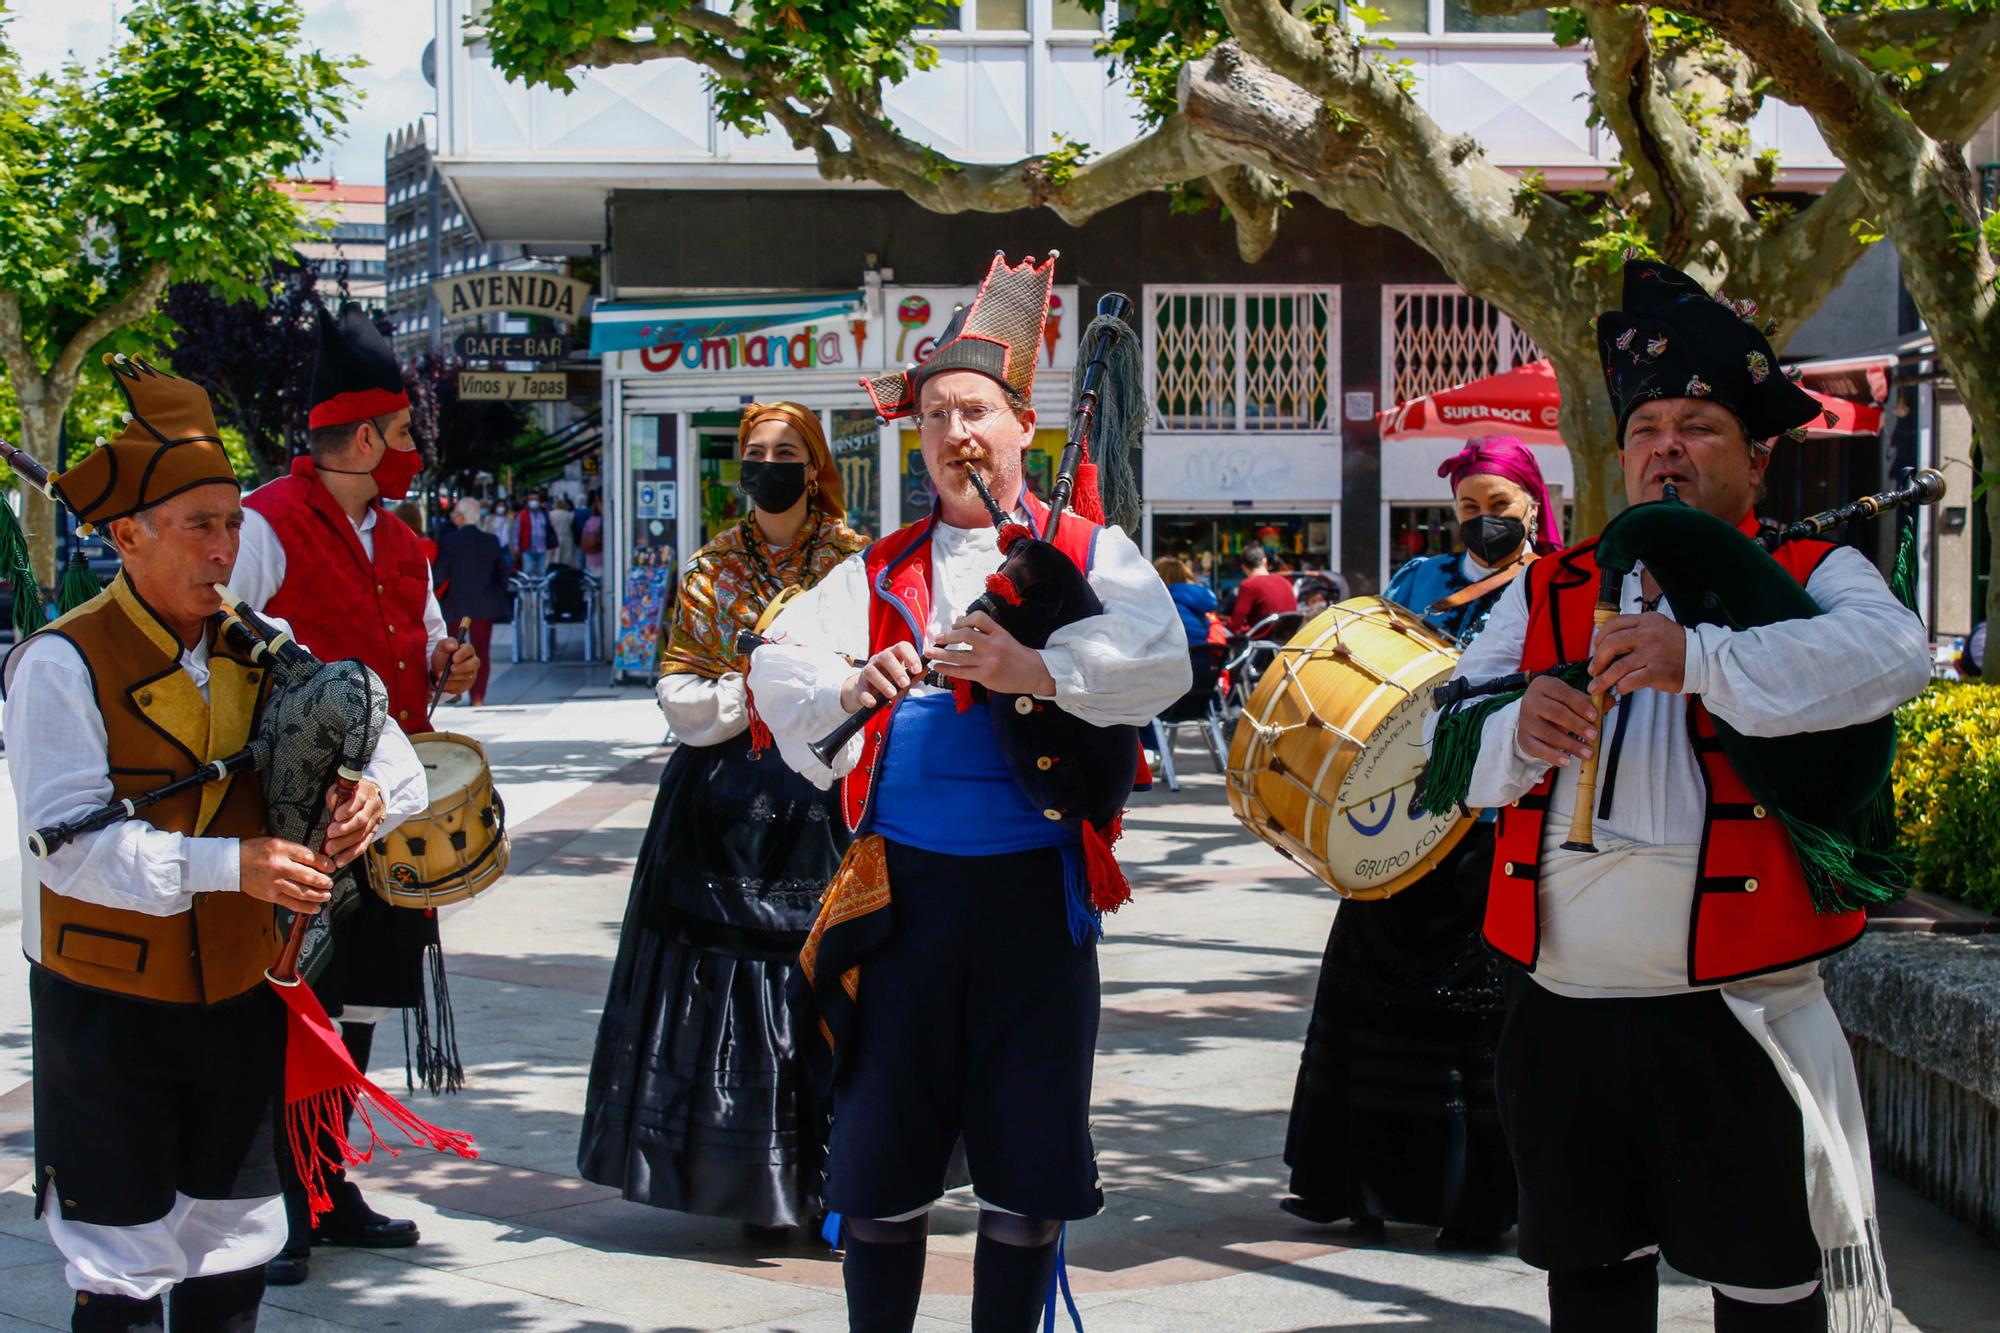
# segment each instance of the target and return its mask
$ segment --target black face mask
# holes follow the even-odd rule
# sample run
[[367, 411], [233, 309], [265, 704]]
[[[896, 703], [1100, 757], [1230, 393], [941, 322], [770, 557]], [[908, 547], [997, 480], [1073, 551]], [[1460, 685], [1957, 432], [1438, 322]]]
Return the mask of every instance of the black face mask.
[[745, 461], [741, 464], [739, 486], [750, 498], [755, 506], [767, 513], [780, 514], [792, 508], [806, 492], [806, 463], [799, 462]]
[[1522, 519], [1492, 515], [1479, 515], [1460, 524], [1460, 538], [1466, 549], [1484, 564], [1495, 565], [1513, 555], [1521, 548], [1526, 536], [1526, 526]]

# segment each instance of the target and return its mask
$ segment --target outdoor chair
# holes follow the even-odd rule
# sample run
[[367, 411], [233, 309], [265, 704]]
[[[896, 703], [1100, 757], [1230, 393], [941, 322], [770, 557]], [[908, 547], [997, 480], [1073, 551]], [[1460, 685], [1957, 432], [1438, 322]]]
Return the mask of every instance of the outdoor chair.
[[1161, 770], [1169, 792], [1180, 790], [1172, 748], [1181, 725], [1196, 724], [1210, 751], [1218, 773], [1226, 772], [1227, 742], [1223, 732], [1224, 698], [1220, 682], [1229, 650], [1224, 644], [1204, 643], [1189, 647], [1193, 681], [1191, 688], [1149, 723], [1150, 739], [1156, 741]]
[[539, 582], [540, 628], [542, 640], [541, 661], [556, 660], [556, 630], [563, 626], [581, 626], [583, 633], [583, 661], [599, 661], [597, 611], [600, 582], [588, 573], [569, 566], [557, 565]]
[[1230, 679], [1227, 713], [1233, 716], [1246, 706], [1258, 679], [1282, 647], [1298, 633], [1306, 620], [1302, 612], [1274, 612], [1251, 626], [1244, 636], [1232, 639], [1230, 646], [1235, 654], [1224, 664]]

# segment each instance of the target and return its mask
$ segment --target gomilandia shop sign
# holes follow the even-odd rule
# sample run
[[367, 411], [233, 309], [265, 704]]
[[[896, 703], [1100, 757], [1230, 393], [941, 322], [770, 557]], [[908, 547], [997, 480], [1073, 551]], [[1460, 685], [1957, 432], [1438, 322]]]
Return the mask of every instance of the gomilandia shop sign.
[[532, 314], [572, 322], [583, 314], [591, 290], [588, 283], [556, 274], [526, 271], [493, 271], [433, 282], [433, 291], [447, 320], [492, 313]]

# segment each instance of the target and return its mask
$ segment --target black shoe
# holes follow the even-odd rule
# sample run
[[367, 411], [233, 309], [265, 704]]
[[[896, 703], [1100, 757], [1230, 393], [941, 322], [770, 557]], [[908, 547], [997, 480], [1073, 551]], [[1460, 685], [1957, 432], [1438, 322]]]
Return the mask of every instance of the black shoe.
[[418, 1244], [421, 1235], [415, 1222], [405, 1219], [391, 1219], [369, 1208], [356, 1187], [349, 1181], [343, 1179], [332, 1184], [333, 1207], [320, 1218], [313, 1237], [315, 1244], [370, 1248], [403, 1248]]
[[265, 1279], [267, 1286], [290, 1286], [303, 1284], [309, 1277], [309, 1253], [292, 1251], [288, 1249], [268, 1261], [265, 1266]]

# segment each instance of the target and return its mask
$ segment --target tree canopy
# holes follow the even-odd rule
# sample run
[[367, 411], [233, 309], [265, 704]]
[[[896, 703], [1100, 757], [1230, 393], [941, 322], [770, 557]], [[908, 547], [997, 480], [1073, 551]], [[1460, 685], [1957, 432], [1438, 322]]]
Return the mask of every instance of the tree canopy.
[[[722, 13], [697, 0], [495, 0], [478, 19], [498, 67], [529, 82], [567, 89], [577, 69], [683, 58], [703, 67], [721, 120], [746, 132], [781, 132], [831, 179], [871, 179], [939, 212], [1049, 209], [1073, 224], [1145, 191], [1170, 190], [1182, 207], [1222, 209], [1247, 260], [1268, 252], [1294, 196], [1309, 196], [1364, 223], [1391, 227], [1427, 250], [1462, 288], [1503, 308], [1555, 363], [1586, 531], [1623, 503], [1612, 421], [1589, 323], [1615, 301], [1618, 263], [1630, 251], [1663, 257], [1735, 296], [1754, 296], [1783, 337], [1822, 302], [1866, 247], [1885, 236], [1898, 248], [1911, 290], [1959, 381], [2000, 385], [1992, 315], [1992, 224], [1982, 230], [1960, 144], [2000, 106], [2000, 0], [1686, 0], [1673, 9], [1600, 2], [1553, 6], [1545, 0], [1468, 0], [1475, 15], [1546, 14], [1556, 42], [1587, 47], [1590, 120], [1608, 131], [1617, 154], [1594, 189], [1561, 192], [1493, 165], [1477, 140], [1439, 126], [1413, 94], [1414, 69], [1379, 32], [1387, 16], [1365, 5], [1251, 0], [1126, 0], [1100, 49], [1145, 108], [1145, 133], [1110, 152], [1067, 140], [1014, 163], [962, 161], [912, 137], [885, 111], [883, 91], [936, 62], [923, 34], [941, 9], [923, 0], [747, 0]], [[1816, 198], [1781, 191], [1774, 154], [1754, 148], [1749, 124], [1772, 96], [1806, 109], [1848, 172]], [[1993, 439], [2000, 406], [1968, 391], [1982, 438]]]
[[[0, 27], [0, 362], [15, 390], [25, 448], [48, 461], [85, 360], [98, 349], [149, 351], [159, 303], [172, 282], [202, 283], [229, 299], [260, 300], [266, 275], [307, 233], [297, 202], [270, 186], [314, 158], [344, 123], [354, 97], [344, 63], [303, 45], [297, 0], [143, 0], [122, 17], [126, 35], [102, 63], [25, 76]], [[45, 508], [30, 503], [28, 527], [40, 577], [48, 578], [52, 537]]]

